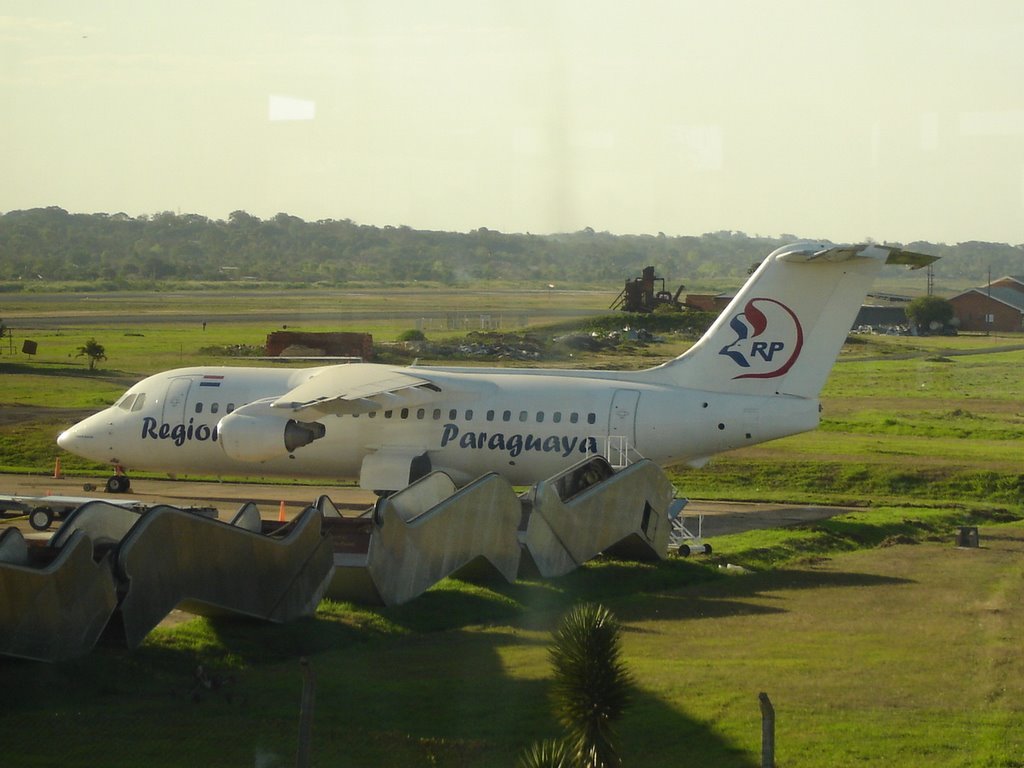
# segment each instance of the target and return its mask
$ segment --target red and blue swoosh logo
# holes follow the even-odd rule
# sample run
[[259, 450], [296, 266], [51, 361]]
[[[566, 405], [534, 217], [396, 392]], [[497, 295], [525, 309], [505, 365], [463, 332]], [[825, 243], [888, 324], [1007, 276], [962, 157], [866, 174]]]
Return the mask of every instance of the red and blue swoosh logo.
[[736, 314], [728, 323], [737, 336], [736, 340], [722, 348], [719, 353], [733, 360], [743, 371], [737, 374], [733, 379], [764, 379], [782, 376], [790, 370], [797, 360], [802, 349], [804, 337], [801, 324], [797, 316], [789, 307], [774, 299], [764, 298], [751, 298], [741, 312]]

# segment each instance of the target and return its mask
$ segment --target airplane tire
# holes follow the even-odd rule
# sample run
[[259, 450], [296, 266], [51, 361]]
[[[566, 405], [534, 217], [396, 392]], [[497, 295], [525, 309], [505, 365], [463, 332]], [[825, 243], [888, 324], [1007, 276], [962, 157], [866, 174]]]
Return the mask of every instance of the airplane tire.
[[29, 515], [29, 524], [35, 530], [40, 531], [44, 531], [48, 529], [53, 521], [54, 513], [49, 507], [37, 507], [32, 510]]
[[106, 482], [106, 491], [110, 493], [126, 493], [130, 488], [130, 479], [123, 475], [116, 475], [109, 478]]

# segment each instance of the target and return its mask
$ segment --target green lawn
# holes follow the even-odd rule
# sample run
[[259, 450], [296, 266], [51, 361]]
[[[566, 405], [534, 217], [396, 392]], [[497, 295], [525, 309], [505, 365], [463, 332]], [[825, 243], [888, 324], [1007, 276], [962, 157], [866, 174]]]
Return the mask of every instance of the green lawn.
[[[672, 560], [659, 566], [596, 563], [563, 579], [488, 588], [448, 580], [405, 607], [375, 610], [325, 602], [316, 618], [281, 627], [201, 619], [154, 633], [136, 653], [105, 647], [74, 663], [44, 666], [0, 659], [6, 683], [5, 759], [16, 765], [180, 765], [184, 759], [202, 764], [291, 764], [295, 752], [301, 657], [309, 658], [318, 682], [313, 764], [507, 766], [533, 740], [558, 735], [547, 706], [549, 634], [563, 611], [578, 600], [599, 600], [613, 610], [623, 624], [624, 658], [637, 684], [619, 733], [624, 764], [633, 766], [698, 765], [744, 768], [758, 765], [760, 731], [757, 694], [768, 691], [776, 707], [779, 764], [793, 768], [858, 764], [943, 767], [1020, 765], [1024, 755], [1024, 661], [1017, 643], [1024, 619], [1024, 525], [984, 523], [980, 550], [953, 549], [951, 521], [932, 509], [867, 512], [831, 523], [836, 535], [860, 540], [849, 552], [806, 542], [807, 532], [765, 532], [754, 546], [747, 535], [717, 539], [718, 562], [757, 561], [750, 553], [765, 545], [792, 554], [755, 573], [725, 575], [714, 566]], [[196, 689], [194, 672], [199, 663], [219, 687]], [[898, 514], [917, 520], [889, 537]], [[39, 739], [41, 722], [60, 738]]]

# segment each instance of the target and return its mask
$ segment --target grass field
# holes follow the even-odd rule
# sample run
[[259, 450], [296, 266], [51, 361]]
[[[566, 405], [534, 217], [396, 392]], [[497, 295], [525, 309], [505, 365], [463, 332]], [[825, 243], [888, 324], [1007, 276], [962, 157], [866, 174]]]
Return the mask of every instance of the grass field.
[[[547, 707], [548, 638], [561, 613], [579, 600], [600, 600], [623, 621], [625, 659], [636, 680], [633, 703], [619, 729], [625, 766], [701, 765], [746, 768], [758, 765], [760, 729], [757, 693], [768, 691], [777, 709], [779, 766], [1024, 766], [1024, 654], [1020, 651], [1024, 609], [1024, 469], [1024, 383], [1020, 376], [1024, 338], [862, 338], [846, 348], [824, 392], [822, 429], [718, 458], [704, 469], [672, 472], [680, 491], [695, 498], [807, 501], [856, 504], [857, 511], [811, 525], [717, 538], [714, 560], [640, 565], [597, 561], [561, 580], [482, 586], [447, 580], [409, 605], [387, 610], [324, 602], [315, 618], [280, 627], [204, 618], [154, 632], [135, 653], [107, 645], [75, 663], [41, 665], [0, 658], [4, 734], [0, 765], [288, 765], [294, 763], [302, 657], [308, 657], [317, 678], [314, 765], [509, 766], [530, 742], [558, 734]], [[160, 368], [216, 362], [204, 349], [227, 344], [261, 344], [267, 330], [259, 322], [210, 323], [206, 329], [140, 321], [128, 327], [84, 324], [33, 329], [42, 350], [36, 358], [0, 356], [0, 466], [21, 471], [52, 470], [53, 438], [69, 417], [62, 409], [94, 409], [113, 401], [128, 384]], [[661, 344], [597, 364], [641, 368], [678, 353], [689, 342], [671, 338]], [[107, 347], [108, 359], [92, 374], [74, 351], [92, 335]], [[952, 533], [964, 523], [981, 525], [982, 548], [955, 550]], [[375, 338], [392, 338], [410, 325], [405, 317], [373, 325]], [[218, 685], [196, 687], [197, 666]]]
[[[447, 581], [407, 607], [382, 611], [325, 603], [316, 618], [281, 627], [205, 619], [157, 632], [134, 654], [103, 647], [85, 659], [57, 666], [0, 660], [5, 682], [5, 765], [179, 765], [188, 760], [211, 765], [288, 765], [295, 751], [301, 656], [309, 658], [317, 678], [314, 765], [508, 766], [529, 742], [558, 733], [547, 712], [547, 643], [558, 614], [576, 600], [600, 599], [624, 624], [624, 656], [636, 683], [633, 700], [618, 732], [626, 766], [703, 765], [743, 768], [757, 765], [760, 735], [757, 693], [768, 691], [777, 709], [779, 766], [1019, 766], [1024, 756], [1021, 653], [1024, 530], [1019, 523], [983, 526], [983, 549], [955, 550], [945, 533], [931, 533], [823, 558], [812, 549], [760, 573], [724, 576], [713, 568], [677, 561], [654, 567], [601, 562], [556, 582], [488, 588]], [[752, 542], [716, 540], [725, 557], [742, 556]], [[196, 688], [195, 669], [200, 662], [219, 688]], [[949, 521], [925, 510], [938, 531], [948, 531]], [[785, 536], [773, 531], [768, 546], [786, 549]], [[870, 530], [870, 512], [856, 524]], [[839, 520], [837, 532], [853, 523]]]

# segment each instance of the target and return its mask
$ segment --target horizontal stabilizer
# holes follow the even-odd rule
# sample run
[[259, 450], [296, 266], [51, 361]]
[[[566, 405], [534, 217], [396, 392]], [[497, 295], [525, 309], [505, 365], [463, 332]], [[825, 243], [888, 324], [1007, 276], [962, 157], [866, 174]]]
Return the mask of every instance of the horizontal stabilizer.
[[918, 269], [936, 261], [939, 257], [903, 250], [895, 247], [872, 244], [845, 245], [824, 247], [799, 244], [781, 252], [778, 257], [780, 261], [805, 263], [822, 262], [842, 262], [858, 256], [876, 258], [885, 257], [884, 264], [905, 265]]
[[893, 248], [891, 247], [889, 255], [886, 260], [886, 264], [906, 265], [913, 269], [919, 269], [937, 261], [939, 257]]

